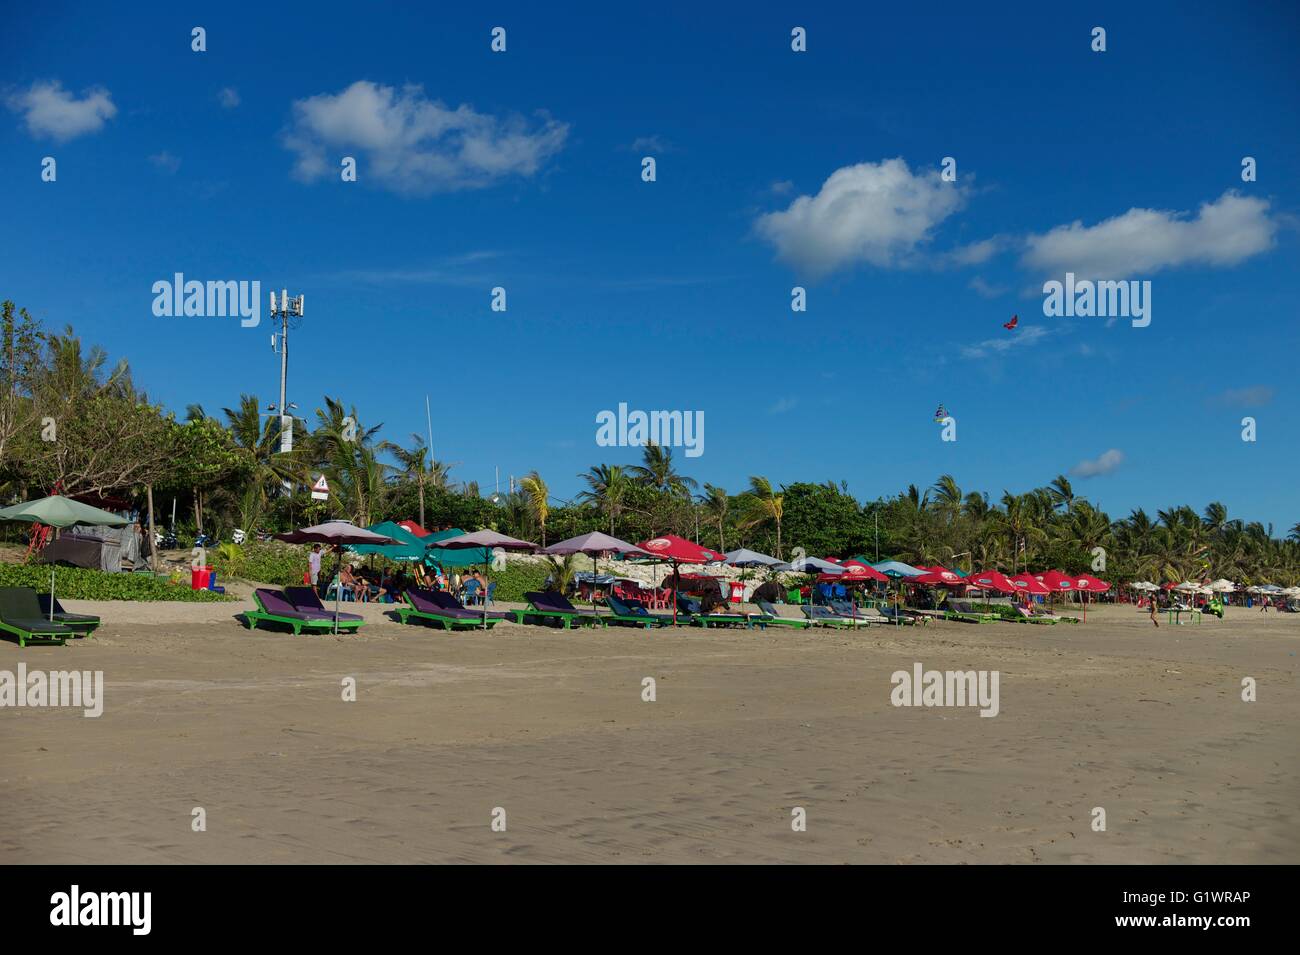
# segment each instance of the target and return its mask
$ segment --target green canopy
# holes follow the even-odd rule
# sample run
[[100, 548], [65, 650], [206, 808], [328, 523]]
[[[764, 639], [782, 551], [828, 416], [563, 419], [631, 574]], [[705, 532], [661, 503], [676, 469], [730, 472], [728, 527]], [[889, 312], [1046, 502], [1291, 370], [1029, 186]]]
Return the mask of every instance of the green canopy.
[[[102, 526], [123, 527], [131, 522], [110, 512], [58, 495], [54, 495], [0, 509], [0, 520], [32, 521], [54, 527], [63, 528], [73, 526]], [[50, 604], [50, 621], [53, 622], [54, 606], [54, 567], [51, 563]]]
[[348, 550], [353, 553], [363, 555], [378, 555], [394, 561], [419, 561], [425, 557], [426, 547], [422, 539], [397, 523], [388, 520], [365, 528], [370, 531], [393, 539], [399, 543], [391, 544], [365, 544], [349, 545]]
[[443, 567], [463, 567], [488, 564], [493, 557], [487, 548], [469, 548], [461, 549], [437, 547], [435, 542], [461, 536], [466, 532], [457, 527], [429, 534], [423, 538], [418, 538], [426, 545], [428, 558]]
[[84, 526], [102, 526], [123, 527], [131, 522], [110, 512], [58, 495], [54, 495], [0, 509], [0, 520], [30, 521], [61, 528], [77, 525]]

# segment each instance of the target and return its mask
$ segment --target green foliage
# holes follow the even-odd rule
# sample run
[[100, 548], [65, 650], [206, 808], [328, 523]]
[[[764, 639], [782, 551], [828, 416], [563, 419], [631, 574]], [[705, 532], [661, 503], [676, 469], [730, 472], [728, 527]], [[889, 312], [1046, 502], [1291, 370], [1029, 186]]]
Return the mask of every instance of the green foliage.
[[[251, 541], [241, 545], [222, 545], [214, 557], [219, 580], [231, 578], [283, 587], [301, 585], [304, 574], [308, 572], [308, 555], [311, 549], [302, 545], [291, 545], [278, 542], [259, 542]], [[322, 573], [328, 573], [333, 566], [334, 555], [322, 552]]]
[[513, 561], [507, 563], [506, 567], [500, 570], [491, 570], [487, 575], [490, 581], [497, 583], [493, 599], [503, 601], [522, 602], [524, 592], [542, 590], [548, 576], [552, 575], [553, 571], [546, 562], [531, 562]]
[[[188, 578], [182, 583], [155, 578], [152, 574], [134, 573], [112, 573], [91, 569], [55, 566], [55, 594], [62, 599], [157, 601], [218, 602], [236, 599], [207, 590], [190, 590]], [[0, 564], [0, 587], [31, 587], [39, 593], [48, 593], [50, 586], [50, 566], [34, 564]]]

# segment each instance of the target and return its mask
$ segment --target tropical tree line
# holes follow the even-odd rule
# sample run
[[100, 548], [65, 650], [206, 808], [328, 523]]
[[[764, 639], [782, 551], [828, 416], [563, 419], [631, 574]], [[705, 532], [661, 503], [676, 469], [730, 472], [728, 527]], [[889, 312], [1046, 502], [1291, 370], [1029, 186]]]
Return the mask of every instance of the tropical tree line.
[[[381, 439], [382, 423], [370, 423], [340, 398], [326, 396], [314, 411], [291, 420], [286, 442], [280, 417], [257, 395], [246, 394], [220, 410], [191, 405], [180, 419], [137, 389], [126, 361], [111, 363], [102, 348], [84, 346], [73, 330], [47, 331], [24, 310], [4, 301], [0, 321], [0, 495], [5, 504], [54, 491], [127, 500], [145, 510], [152, 496], [164, 525], [176, 506], [180, 528], [227, 539], [232, 529], [275, 532], [340, 516], [365, 526], [384, 519], [413, 518], [426, 527], [490, 528], [543, 543], [598, 529], [633, 542], [671, 532], [723, 551], [746, 547], [787, 559], [798, 555], [892, 557], [912, 563], [1014, 572], [1051, 567], [1119, 580], [1224, 577], [1241, 582], [1300, 583], [1300, 522], [1282, 540], [1271, 527], [1230, 517], [1222, 502], [1197, 510], [1184, 504], [1150, 514], [1140, 508], [1115, 519], [1077, 493], [1065, 475], [1025, 494], [964, 491], [951, 474], [892, 496], [859, 502], [842, 482], [778, 484], [759, 474], [732, 491], [682, 474], [670, 449], [651, 444], [641, 450], [639, 463], [596, 464], [578, 476], [581, 490], [571, 501], [556, 496], [539, 470], [517, 479], [506, 493], [483, 495], [475, 482], [456, 482], [453, 465], [435, 459], [422, 435], [397, 443]], [[328, 501], [312, 500], [310, 485], [323, 474], [331, 487]]]

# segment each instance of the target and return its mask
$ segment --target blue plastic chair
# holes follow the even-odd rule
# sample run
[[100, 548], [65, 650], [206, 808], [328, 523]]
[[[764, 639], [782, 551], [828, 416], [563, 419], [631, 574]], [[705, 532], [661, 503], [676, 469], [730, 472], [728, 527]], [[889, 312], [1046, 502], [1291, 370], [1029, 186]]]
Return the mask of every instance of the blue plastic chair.
[[493, 604], [496, 585], [496, 581], [490, 581], [487, 586], [486, 593], [486, 605], [490, 606]]

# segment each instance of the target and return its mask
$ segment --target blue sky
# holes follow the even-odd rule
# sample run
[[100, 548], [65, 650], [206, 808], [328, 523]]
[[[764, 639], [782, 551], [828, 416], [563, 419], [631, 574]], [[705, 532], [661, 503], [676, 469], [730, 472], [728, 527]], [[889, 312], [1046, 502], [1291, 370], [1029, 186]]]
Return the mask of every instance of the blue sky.
[[[400, 4], [172, 8], [161, 4], [109, 11], [87, 3], [12, 14], [0, 42], [0, 163], [6, 227], [0, 231], [0, 294], [130, 360], [140, 384], [171, 408], [233, 406], [243, 391], [273, 402], [279, 381], [268, 316], [254, 329], [231, 318], [155, 317], [152, 283], [172, 278], [261, 281], [263, 304], [271, 288], [306, 294], [307, 320], [291, 341], [290, 398], [308, 412], [335, 394], [395, 441], [425, 430], [424, 395], [432, 398], [434, 453], [483, 486], [538, 468], [560, 500], [573, 496], [588, 465], [635, 461], [638, 449], [596, 447], [596, 414], [619, 406], [704, 412], [704, 455], [681, 461], [685, 473], [739, 492], [753, 473], [779, 481], [842, 479], [864, 500], [953, 473], [965, 490], [1024, 491], [1074, 469], [1076, 490], [1118, 517], [1132, 508], [1224, 500], [1232, 516], [1289, 527], [1296, 519], [1297, 194], [1300, 18], [1291, 4], [1230, 5], [1017, 4], [1000, 11], [937, 3], [910, 9], [752, 4], [674, 9], [502, 5], [461, 15]], [[1151, 322], [1044, 316], [1042, 283], [1065, 273], [1151, 282]], [[933, 413], [941, 402], [956, 420], [957, 441], [944, 442]], [[359, 181], [341, 182], [338, 162], [356, 156]], [[807, 312], [790, 311], [794, 285], [807, 288]], [[641, 157], [657, 159], [656, 182], [641, 181]], [[807, 28], [807, 52], [790, 50], [794, 26]], [[494, 286], [507, 289], [507, 312], [489, 309]], [[506, 52], [490, 51], [492, 27], [506, 28]], [[44, 156], [57, 159], [57, 181], [40, 181]], [[192, 27], [206, 28], [207, 52], [191, 50]], [[1240, 440], [1245, 415], [1257, 419], [1257, 441]], [[1241, 181], [1244, 156], [1257, 159], [1257, 181]], [[1106, 52], [1091, 51], [1094, 26], [1106, 28]], [[940, 178], [945, 156], [956, 158], [956, 182]]]

